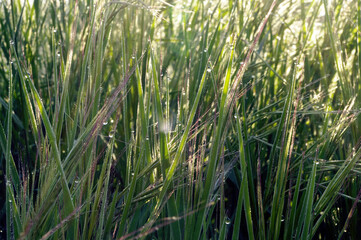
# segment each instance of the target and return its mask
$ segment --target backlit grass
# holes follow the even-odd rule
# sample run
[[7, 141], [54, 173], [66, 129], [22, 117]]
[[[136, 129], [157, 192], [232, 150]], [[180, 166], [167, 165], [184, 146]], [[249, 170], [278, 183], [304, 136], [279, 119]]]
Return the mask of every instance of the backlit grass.
[[359, 239], [360, 174], [361, 100], [360, 96], [361, 80], [361, 4], [361, 0], [208, 1], [194, 0], [74, 1], [30, 1], [0, 1], [0, 185], [0, 238], [13, 239], [335, 239]]

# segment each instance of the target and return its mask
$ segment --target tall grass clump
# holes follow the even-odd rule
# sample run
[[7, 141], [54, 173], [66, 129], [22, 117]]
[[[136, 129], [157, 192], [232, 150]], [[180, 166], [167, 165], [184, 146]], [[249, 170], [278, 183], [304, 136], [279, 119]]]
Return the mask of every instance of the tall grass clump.
[[361, 127], [361, 98], [359, 92], [361, 88], [361, 0], [276, 0], [272, 1], [252, 0], [131, 1], [83, 0], [56, 1], [5, 0], [0, 2], [0, 198], [0, 239], [273, 239], [359, 239], [361, 184]]

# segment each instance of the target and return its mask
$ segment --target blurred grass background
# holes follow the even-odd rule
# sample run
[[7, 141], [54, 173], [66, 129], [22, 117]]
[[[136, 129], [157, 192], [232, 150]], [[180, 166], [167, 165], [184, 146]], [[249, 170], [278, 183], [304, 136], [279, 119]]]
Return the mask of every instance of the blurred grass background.
[[6, 0], [0, 2], [0, 202], [0, 238], [11, 239], [360, 239], [360, 173], [361, 99], [359, 95], [361, 72], [361, 0], [252, 0], [190, 1], [164, 0], [105, 1], [101, 0], [34, 1]]

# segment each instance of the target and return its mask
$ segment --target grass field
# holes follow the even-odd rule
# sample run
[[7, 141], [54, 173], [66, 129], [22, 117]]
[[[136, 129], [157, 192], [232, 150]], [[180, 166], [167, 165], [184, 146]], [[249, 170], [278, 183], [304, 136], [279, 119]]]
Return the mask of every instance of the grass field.
[[34, 1], [2, 0], [0, 7], [0, 239], [274, 239], [360, 239], [361, 209], [361, 141], [361, 69], [361, 0], [183, 0], [132, 0], [118, 1], [102, 0]]

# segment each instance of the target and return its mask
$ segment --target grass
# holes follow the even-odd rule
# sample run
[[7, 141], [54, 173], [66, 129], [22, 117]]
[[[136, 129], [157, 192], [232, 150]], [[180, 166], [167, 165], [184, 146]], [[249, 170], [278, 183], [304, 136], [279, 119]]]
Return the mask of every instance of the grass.
[[358, 228], [360, 215], [360, 119], [361, 57], [361, 0], [239, 1], [153, 1], [92, 1], [25, 1], [0, 1], [0, 185], [0, 238], [11, 239], [360, 239]]

